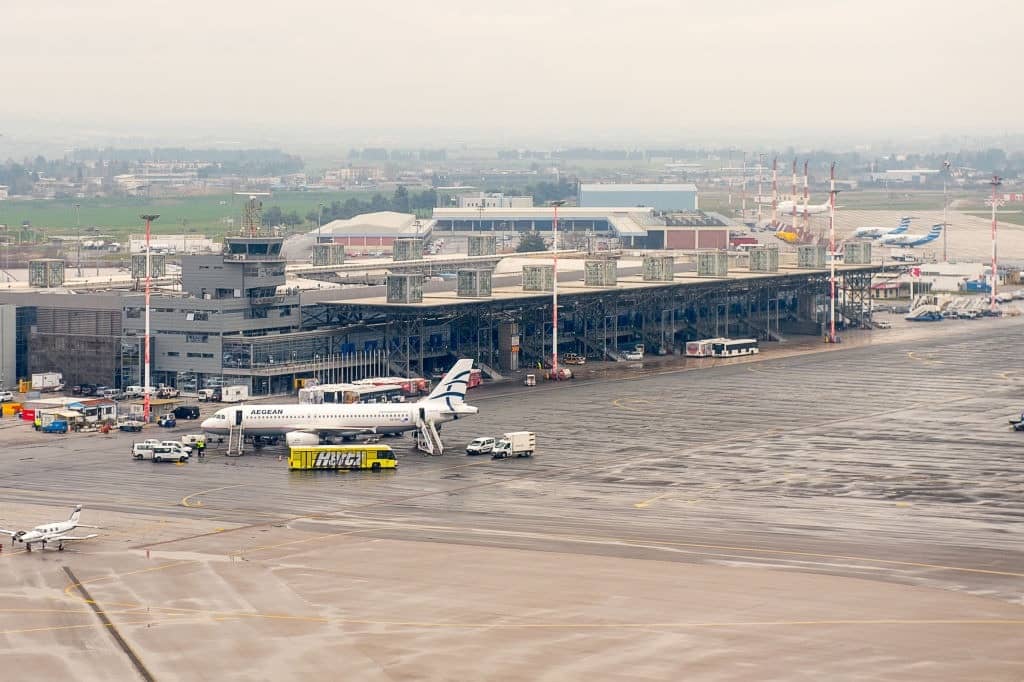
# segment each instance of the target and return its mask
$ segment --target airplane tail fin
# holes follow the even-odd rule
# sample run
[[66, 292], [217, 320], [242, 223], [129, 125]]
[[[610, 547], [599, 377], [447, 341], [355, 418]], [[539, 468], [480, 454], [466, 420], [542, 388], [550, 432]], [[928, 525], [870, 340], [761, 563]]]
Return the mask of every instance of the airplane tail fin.
[[424, 400], [446, 400], [449, 405], [453, 402], [464, 402], [473, 363], [473, 359], [459, 359]]
[[910, 226], [911, 218], [908, 216], [903, 216], [900, 220], [897, 228], [890, 233], [893, 234], [902, 234], [907, 232]]
[[69, 518], [70, 521], [77, 524], [81, 514], [82, 509], [82, 505], [76, 505], [75, 509], [74, 509]]

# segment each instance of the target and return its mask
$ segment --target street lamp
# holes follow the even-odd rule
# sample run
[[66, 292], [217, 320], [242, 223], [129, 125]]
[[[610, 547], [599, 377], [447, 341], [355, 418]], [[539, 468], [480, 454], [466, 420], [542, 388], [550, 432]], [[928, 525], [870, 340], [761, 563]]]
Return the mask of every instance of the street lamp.
[[554, 210], [553, 219], [553, 239], [552, 243], [553, 257], [553, 301], [552, 320], [553, 324], [552, 333], [552, 367], [553, 375], [556, 380], [559, 378], [558, 367], [558, 208], [566, 203], [563, 199], [550, 202]]
[[159, 218], [159, 214], [144, 214], [139, 217], [145, 221], [146, 267], [145, 290], [145, 321], [144, 344], [144, 395], [143, 404], [144, 422], [149, 423], [151, 400], [151, 374], [150, 337], [151, 331], [150, 322], [151, 272], [151, 222]]

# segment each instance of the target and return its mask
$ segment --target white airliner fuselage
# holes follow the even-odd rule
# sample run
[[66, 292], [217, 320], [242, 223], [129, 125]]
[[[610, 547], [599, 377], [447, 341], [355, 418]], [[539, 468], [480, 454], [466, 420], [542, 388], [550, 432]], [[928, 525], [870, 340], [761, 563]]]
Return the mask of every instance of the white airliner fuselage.
[[364, 434], [396, 434], [423, 429], [425, 424], [436, 426], [463, 417], [477, 414], [478, 408], [464, 403], [465, 396], [473, 360], [464, 359], [458, 361], [426, 398], [410, 403], [302, 404], [263, 404], [234, 406], [221, 409], [200, 424], [204, 431], [215, 434], [229, 434], [232, 428], [239, 427], [246, 435], [267, 436], [284, 435], [290, 445], [317, 445], [322, 437], [338, 436], [349, 437]]
[[821, 214], [829, 211], [829, 205], [827, 202], [822, 204], [809, 204], [805, 205], [800, 203], [796, 203], [790, 200], [780, 202], [777, 206], [777, 211], [781, 214], [793, 214], [795, 205], [795, 214], [800, 215]]

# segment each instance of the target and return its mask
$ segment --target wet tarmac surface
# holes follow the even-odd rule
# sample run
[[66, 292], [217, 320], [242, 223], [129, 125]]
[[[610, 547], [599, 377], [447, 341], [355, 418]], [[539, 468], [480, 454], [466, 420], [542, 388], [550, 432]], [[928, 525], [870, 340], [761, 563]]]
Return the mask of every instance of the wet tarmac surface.
[[[953, 323], [927, 338], [889, 337], [889, 343], [706, 367], [653, 363], [615, 368], [575, 384], [493, 387], [470, 396], [482, 413], [443, 427], [446, 455], [436, 458], [413, 452], [409, 438], [388, 441], [399, 453], [400, 470], [376, 474], [287, 472], [283, 448], [265, 448], [237, 459], [213, 451], [204, 460], [178, 466], [130, 460], [130, 435], [20, 436], [0, 459], [0, 526], [19, 527], [65, 516], [63, 508], [79, 502], [108, 529], [73, 552], [45, 554], [43, 566], [75, 562], [78, 578], [146, 571], [146, 550], [167, 563], [196, 561], [207, 571], [245, 557], [273, 574], [323, 575], [361, 556], [372, 569], [422, 589], [417, 595], [388, 593], [388, 601], [413, 612], [420, 600], [433, 600], [443, 576], [459, 576], [469, 593], [481, 574], [451, 565], [447, 556], [504, 576], [511, 590], [559, 582], [555, 579], [593, 565], [608, 581], [630, 580], [652, 603], [646, 617], [659, 619], [657, 589], [636, 577], [637, 570], [676, 579], [708, 597], [743, 594], [751, 609], [791, 608], [795, 592], [819, 606], [841, 601], [840, 595], [893, 593], [902, 615], [929, 603], [941, 612], [928, 621], [974, 622], [976, 612], [999, 614], [985, 640], [996, 647], [1024, 639], [1024, 433], [1011, 432], [1006, 419], [1024, 408], [1024, 371], [1018, 350], [1024, 319]], [[383, 670], [402, 678], [463, 679], [499, 670], [486, 655], [478, 668], [455, 663], [454, 635], [420, 676], [402, 666], [412, 650], [432, 645], [419, 635]], [[527, 429], [538, 433], [537, 457], [499, 461], [464, 456], [460, 446], [477, 436]], [[286, 607], [253, 606], [253, 588], [219, 577], [238, 597], [234, 608], [327, 615], [352, 594], [296, 595], [270, 580]], [[1020, 676], [1020, 657], [1002, 652], [984, 669], [964, 660], [944, 670], [988, 671], [995, 680]], [[185, 598], [150, 583], [118, 598], [119, 603], [157, 605]], [[681, 643], [673, 640], [651, 655], [651, 673], [620, 678], [665, 679], [680, 670], [666, 652]], [[928, 667], [914, 673], [901, 662], [858, 669], [863, 677], [947, 677]], [[631, 595], [588, 617], [604, 623], [636, 619]], [[447, 594], [444, 623], [492, 619]], [[0, 571], [26, 579], [24, 557], [4, 549]], [[167, 670], [167, 655], [143, 643], [141, 658]], [[703, 670], [708, 679], [745, 679], [724, 664]], [[207, 613], [214, 598], [197, 587], [190, 605]], [[856, 676], [840, 656], [822, 674]], [[510, 636], [526, 655], [537, 654], [539, 643]], [[378, 622], [377, 630], [404, 620], [397, 611]], [[959, 598], [975, 600], [944, 612], [939, 605]], [[90, 588], [97, 603], [111, 598], [102, 585]], [[536, 674], [544, 661], [533, 667], [507, 679]], [[781, 665], [774, 674], [786, 679], [794, 669]], [[619, 671], [615, 662], [587, 673]], [[731, 641], [732, 651], [744, 651], [743, 637]], [[520, 586], [515, 568], [520, 561], [525, 572]], [[281, 553], [295, 541], [304, 551]], [[67, 585], [46, 573], [40, 580]], [[784, 589], [774, 581], [797, 581]]]

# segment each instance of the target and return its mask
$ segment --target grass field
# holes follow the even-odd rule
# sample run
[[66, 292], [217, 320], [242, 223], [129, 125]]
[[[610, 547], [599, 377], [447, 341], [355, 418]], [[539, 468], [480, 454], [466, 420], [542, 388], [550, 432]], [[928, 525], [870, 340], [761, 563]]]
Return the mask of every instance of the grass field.
[[[1011, 223], [1017, 225], [1024, 225], [1024, 211], [1007, 211], [1001, 210], [998, 215], [998, 223]], [[990, 211], [979, 212], [970, 211], [968, 214], [979, 218], [990, 219], [992, 215]]]
[[[103, 235], [121, 236], [142, 231], [144, 223], [138, 218], [141, 213], [155, 213], [161, 216], [153, 225], [153, 232], [159, 234], [198, 233], [214, 236], [223, 234], [230, 226], [226, 219], [234, 217], [234, 224], [238, 226], [245, 197], [225, 194], [204, 196], [157, 199], [131, 198], [107, 198], [68, 200], [14, 200], [0, 201], [0, 223], [18, 227], [26, 220], [50, 234], [73, 234], [76, 224], [74, 203], [81, 203], [80, 216], [82, 229], [96, 226]], [[264, 209], [277, 205], [286, 213], [293, 210], [303, 217], [321, 202], [343, 201], [350, 197], [366, 197], [373, 193], [338, 191], [334, 192], [281, 192], [264, 199]]]

